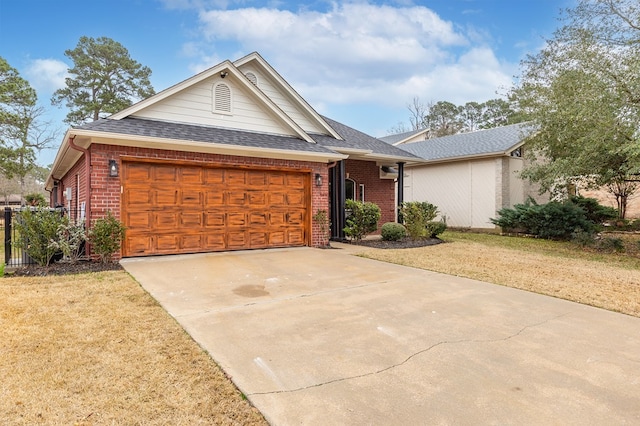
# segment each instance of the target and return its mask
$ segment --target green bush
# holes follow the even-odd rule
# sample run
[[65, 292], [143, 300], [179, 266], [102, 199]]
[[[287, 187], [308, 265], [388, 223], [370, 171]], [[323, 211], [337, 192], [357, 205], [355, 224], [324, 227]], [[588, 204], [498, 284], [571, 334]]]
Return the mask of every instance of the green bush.
[[498, 212], [499, 218], [490, 220], [496, 225], [500, 226], [503, 230], [527, 233], [547, 239], [569, 240], [574, 233], [581, 231], [591, 233], [595, 230], [595, 224], [587, 219], [585, 211], [577, 205], [569, 201], [559, 202], [554, 201], [540, 205], [530, 199], [523, 204], [516, 205], [513, 209], [505, 208]]
[[433, 220], [437, 215], [438, 211], [436, 206], [427, 202], [406, 202], [402, 204], [400, 211], [408, 234], [411, 239], [417, 239], [427, 235], [427, 223]]
[[600, 205], [597, 200], [593, 198], [589, 198], [581, 196], [570, 196], [570, 202], [580, 207], [585, 213], [586, 219], [596, 224], [600, 224], [618, 217], [618, 210], [612, 207]]
[[402, 239], [406, 236], [406, 228], [402, 224], [393, 222], [388, 222], [383, 224], [381, 228], [381, 234], [382, 240], [389, 241], [398, 241]]
[[96, 221], [90, 230], [88, 236], [88, 240], [92, 246], [92, 250], [100, 256], [101, 262], [106, 263], [112, 260], [113, 254], [119, 250], [125, 235], [125, 227], [108, 211], [107, 216]]
[[431, 238], [435, 238], [439, 235], [446, 231], [447, 227], [446, 222], [444, 221], [431, 221], [427, 223], [426, 228], [426, 234]]
[[591, 246], [595, 244], [596, 241], [594, 233], [587, 232], [579, 230], [573, 233], [572, 232], [571, 240], [573, 243], [583, 247]]
[[359, 241], [367, 234], [377, 230], [378, 222], [380, 220], [381, 214], [380, 208], [374, 203], [368, 202], [355, 201], [350, 199], [346, 201], [346, 209], [348, 213], [348, 217], [346, 219], [346, 226], [344, 229], [345, 234], [352, 239]]
[[51, 241], [57, 241], [58, 235], [58, 228], [65, 220], [60, 212], [41, 208], [27, 208], [20, 211], [16, 217], [14, 224], [18, 236], [15, 241], [14, 245], [24, 250], [27, 255], [29, 256], [41, 266], [49, 266], [53, 257], [59, 250], [51, 245]]
[[58, 227], [56, 240], [49, 243], [57, 251], [61, 251], [65, 259], [71, 263], [76, 263], [81, 257], [83, 250], [83, 243], [88, 239], [83, 224], [74, 224], [68, 217], [64, 217], [62, 222]]

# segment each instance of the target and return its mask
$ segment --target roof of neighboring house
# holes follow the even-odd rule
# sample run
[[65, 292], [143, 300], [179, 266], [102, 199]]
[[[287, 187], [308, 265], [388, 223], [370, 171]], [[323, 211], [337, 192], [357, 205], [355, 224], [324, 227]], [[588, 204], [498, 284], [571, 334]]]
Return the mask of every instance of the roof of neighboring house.
[[389, 135], [382, 137], [377, 138], [391, 145], [397, 145], [401, 144], [404, 140], [410, 139], [421, 133], [426, 133], [429, 129], [419, 129], [391, 135]]
[[400, 148], [426, 160], [442, 160], [481, 156], [507, 154], [524, 143], [524, 139], [533, 132], [534, 128], [528, 123], [521, 123], [511, 125], [431, 139], [419, 142], [403, 144]]

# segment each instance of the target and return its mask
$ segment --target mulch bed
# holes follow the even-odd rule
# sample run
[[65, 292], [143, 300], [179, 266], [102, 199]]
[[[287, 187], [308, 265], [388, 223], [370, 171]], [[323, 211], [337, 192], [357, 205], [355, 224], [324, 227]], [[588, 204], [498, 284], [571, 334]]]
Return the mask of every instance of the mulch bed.
[[364, 246], [383, 249], [401, 249], [423, 247], [443, 243], [444, 241], [438, 238], [425, 238], [414, 240], [407, 238], [397, 241], [387, 241], [380, 239], [373, 239], [357, 241], [351, 241], [351, 244]]
[[122, 266], [116, 262], [104, 263], [93, 261], [80, 261], [75, 263], [61, 262], [56, 262], [51, 264], [47, 267], [36, 265], [29, 265], [18, 268], [11, 273], [4, 275], [7, 276], [36, 276], [59, 275], [75, 274], [93, 272], [116, 270], [123, 270]]

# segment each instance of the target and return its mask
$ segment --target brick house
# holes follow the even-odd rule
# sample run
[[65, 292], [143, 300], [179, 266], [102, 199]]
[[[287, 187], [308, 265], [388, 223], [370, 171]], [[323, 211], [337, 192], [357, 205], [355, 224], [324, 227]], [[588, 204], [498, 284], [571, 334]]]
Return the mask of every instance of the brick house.
[[233, 62], [225, 61], [107, 118], [69, 129], [65, 134], [46, 184], [53, 205], [62, 205], [75, 212], [87, 225], [111, 212], [128, 228], [121, 256], [136, 256], [296, 246], [319, 246], [325, 241], [319, 226], [312, 218], [319, 211], [327, 211], [331, 225], [331, 238], [344, 239], [345, 199], [350, 198], [375, 202], [383, 211], [380, 223], [396, 220], [396, 207], [403, 194], [395, 192], [395, 179], [403, 176], [403, 166], [419, 160], [413, 155], [319, 114], [256, 52]]

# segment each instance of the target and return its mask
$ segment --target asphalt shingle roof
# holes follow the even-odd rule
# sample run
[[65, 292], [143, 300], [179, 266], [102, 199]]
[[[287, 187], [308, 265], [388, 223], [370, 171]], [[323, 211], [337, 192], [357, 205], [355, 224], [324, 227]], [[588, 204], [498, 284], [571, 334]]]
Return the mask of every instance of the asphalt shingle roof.
[[311, 137], [319, 144], [325, 146], [369, 150], [374, 154], [385, 155], [406, 158], [416, 158], [413, 154], [388, 144], [380, 140], [329, 118], [323, 116], [323, 118], [345, 141], [341, 141], [329, 136], [312, 134]]
[[329, 147], [339, 147], [370, 150], [375, 154], [387, 155], [404, 158], [415, 158], [414, 155], [385, 143], [371, 136], [365, 134], [345, 125], [324, 117], [330, 126], [345, 139], [344, 141], [325, 135], [310, 135], [317, 143], [310, 143], [299, 138], [279, 135], [258, 133], [222, 128], [128, 117], [120, 120], [103, 119], [80, 126], [79, 129], [128, 135], [224, 144], [249, 147], [323, 153], [335, 153]]
[[419, 142], [403, 144], [398, 147], [426, 160], [454, 159], [454, 158], [507, 152], [516, 146], [527, 136], [533, 132], [533, 127], [527, 123], [520, 123], [501, 127], [454, 135], [431, 139]]
[[384, 142], [392, 145], [397, 142], [401, 141], [410, 137], [416, 134], [424, 131], [426, 129], [417, 129], [419, 130], [414, 130], [410, 131], [386, 136], [377, 138]]
[[298, 138], [278, 135], [258, 133], [214, 127], [169, 122], [128, 117], [120, 120], [103, 119], [83, 125], [79, 129], [130, 135], [214, 143], [251, 147], [323, 153], [331, 153], [332, 151], [317, 144], [310, 143]]

